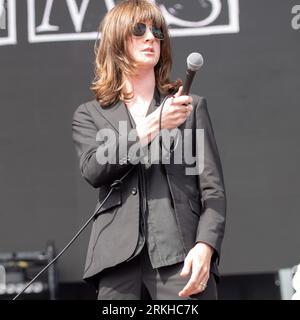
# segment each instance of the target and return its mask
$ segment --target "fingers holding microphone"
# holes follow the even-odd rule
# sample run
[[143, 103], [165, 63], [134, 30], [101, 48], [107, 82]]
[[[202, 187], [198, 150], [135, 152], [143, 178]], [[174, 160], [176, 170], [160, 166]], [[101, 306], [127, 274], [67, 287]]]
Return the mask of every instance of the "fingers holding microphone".
[[182, 95], [183, 87], [181, 86], [176, 93], [172, 97], [168, 98], [163, 109], [162, 114], [161, 125], [162, 123], [161, 129], [173, 129], [179, 127], [190, 115], [193, 109], [192, 105], [193, 101], [192, 97], [187, 95]]
[[180, 123], [176, 125], [176, 127], [184, 122], [190, 115], [193, 109], [192, 104], [193, 101], [191, 96], [189, 96], [190, 89], [194, 78], [197, 71], [202, 67], [203, 63], [203, 58], [201, 54], [197, 52], [192, 52], [187, 58], [187, 63], [186, 78], [183, 86], [180, 87], [178, 91], [174, 96], [172, 101], [170, 102], [170, 106], [173, 107], [173, 118], [177, 118]]
[[183, 91], [183, 86], [180, 86], [178, 90], [174, 95], [174, 98], [176, 98], [182, 95]]
[[183, 113], [186, 117], [184, 120], [185, 121], [188, 116], [190, 116], [191, 113], [193, 109], [192, 102], [193, 104], [193, 100], [191, 96], [186, 95], [182, 95], [183, 91], [183, 86], [181, 86], [178, 91], [174, 96], [174, 98], [172, 102], [172, 105], [175, 107], [176, 111]]

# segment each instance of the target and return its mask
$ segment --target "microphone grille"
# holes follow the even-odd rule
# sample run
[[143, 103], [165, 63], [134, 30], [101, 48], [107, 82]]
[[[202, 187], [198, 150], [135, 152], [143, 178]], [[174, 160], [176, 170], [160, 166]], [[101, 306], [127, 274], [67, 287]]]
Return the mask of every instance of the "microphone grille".
[[193, 71], [197, 71], [202, 67], [203, 63], [203, 58], [201, 54], [196, 52], [192, 52], [187, 58], [187, 65], [188, 69], [192, 70]]

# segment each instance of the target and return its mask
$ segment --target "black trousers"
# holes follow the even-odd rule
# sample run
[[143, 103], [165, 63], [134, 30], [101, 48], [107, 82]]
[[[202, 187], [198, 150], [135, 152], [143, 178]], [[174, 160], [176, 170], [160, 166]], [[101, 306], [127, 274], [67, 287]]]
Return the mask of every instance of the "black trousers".
[[168, 266], [153, 269], [148, 255], [148, 251], [145, 245], [140, 254], [128, 261], [111, 268], [106, 269], [100, 273], [98, 292], [98, 300], [182, 300], [217, 300], [217, 288], [215, 279], [213, 274], [210, 275], [205, 291], [189, 297], [179, 297], [178, 294], [184, 287], [188, 281], [190, 276], [184, 278], [179, 275], [183, 267], [183, 262]]

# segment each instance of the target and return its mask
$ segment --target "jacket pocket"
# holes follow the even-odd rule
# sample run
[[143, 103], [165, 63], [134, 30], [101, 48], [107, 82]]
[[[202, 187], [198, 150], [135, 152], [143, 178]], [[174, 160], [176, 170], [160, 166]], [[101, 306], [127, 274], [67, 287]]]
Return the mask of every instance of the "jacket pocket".
[[200, 216], [201, 212], [201, 204], [198, 202], [194, 200], [190, 199], [189, 200], [189, 204], [193, 213], [194, 213], [198, 216]]
[[[95, 215], [95, 218], [100, 214], [107, 212], [112, 212], [111, 209], [122, 204], [122, 194], [121, 189], [115, 189], [110, 195], [100, 209], [98, 209]], [[103, 201], [108, 193], [108, 190], [100, 199], [100, 195], [96, 208], [97, 208], [102, 201], [103, 203]]]

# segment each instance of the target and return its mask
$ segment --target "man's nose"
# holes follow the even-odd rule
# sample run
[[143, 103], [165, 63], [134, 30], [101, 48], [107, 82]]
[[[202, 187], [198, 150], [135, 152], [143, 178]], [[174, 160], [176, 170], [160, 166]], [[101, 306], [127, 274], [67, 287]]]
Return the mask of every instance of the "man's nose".
[[155, 38], [150, 28], [148, 26], [146, 32], [145, 37], [146, 41], [153, 41]]

